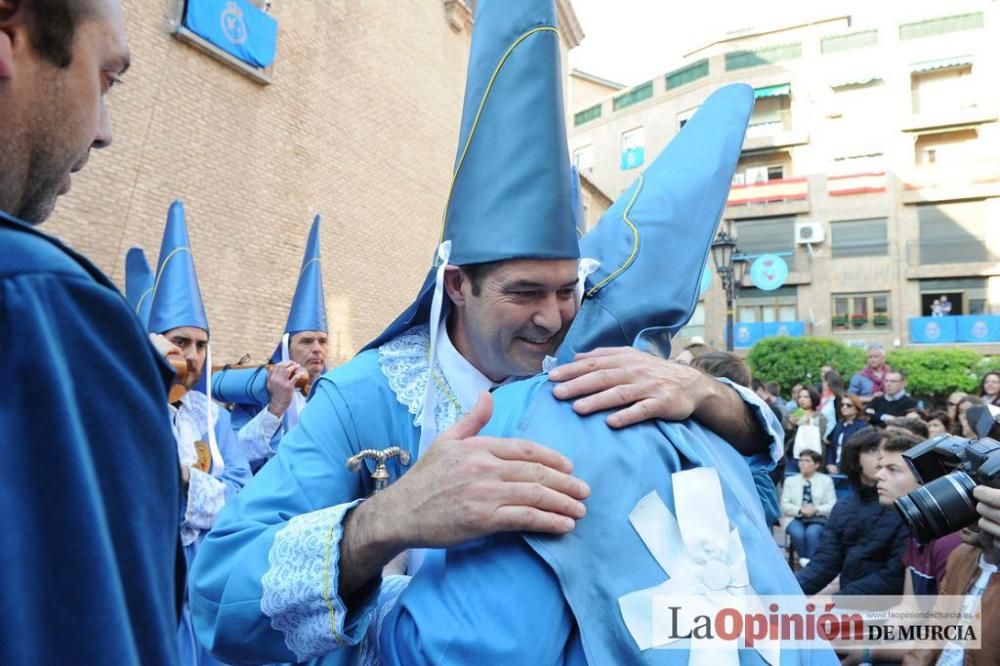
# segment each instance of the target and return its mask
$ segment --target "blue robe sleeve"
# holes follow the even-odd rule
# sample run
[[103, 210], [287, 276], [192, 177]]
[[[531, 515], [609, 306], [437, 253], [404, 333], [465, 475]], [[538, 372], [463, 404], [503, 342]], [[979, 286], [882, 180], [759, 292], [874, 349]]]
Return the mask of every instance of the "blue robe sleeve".
[[334, 382], [320, 382], [297, 427], [283, 438], [278, 453], [256, 476], [253, 483], [228, 504], [203, 543], [190, 573], [189, 600], [198, 640], [222, 660], [249, 663], [303, 661], [361, 641], [368, 613], [365, 607], [351, 614], [338, 592], [338, 567], [342, 520], [364, 492], [359, 474], [347, 470], [344, 459], [359, 448], [359, 435], [349, 408]]
[[444, 551], [433, 551], [402, 593], [381, 600], [378, 619], [370, 633], [376, 633], [382, 664], [416, 665], [423, 664], [545, 664], [562, 663], [576, 625], [555, 574], [518, 534], [502, 534]]
[[[101, 276], [101, 282], [89, 276], [51, 242], [31, 231], [9, 231], [0, 214], [0, 364], [6, 380], [0, 403], [0, 429], [4, 455], [0, 470], [0, 567], [3, 577], [4, 618], [0, 628], [0, 664], [169, 664], [177, 661], [175, 589], [180, 488], [176, 449], [167, 416], [165, 382], [160, 362], [122, 296]], [[16, 273], [18, 262], [33, 265]]]

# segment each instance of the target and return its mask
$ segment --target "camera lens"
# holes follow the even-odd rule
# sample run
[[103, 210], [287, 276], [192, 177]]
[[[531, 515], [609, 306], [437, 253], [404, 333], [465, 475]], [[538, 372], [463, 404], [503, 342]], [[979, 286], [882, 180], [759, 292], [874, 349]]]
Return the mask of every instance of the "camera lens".
[[941, 536], [946, 535], [973, 524], [978, 520], [973, 493], [976, 483], [967, 473], [961, 470], [957, 470], [934, 480], [903, 497], [898, 498], [894, 503], [898, 511], [913, 535], [920, 543], [925, 544]]

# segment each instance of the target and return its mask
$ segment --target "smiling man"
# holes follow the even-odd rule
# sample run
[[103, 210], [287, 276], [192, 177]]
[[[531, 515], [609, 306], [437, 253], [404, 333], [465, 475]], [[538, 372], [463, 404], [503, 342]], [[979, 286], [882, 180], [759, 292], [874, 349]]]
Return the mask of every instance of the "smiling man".
[[0, 471], [0, 568], [4, 573], [4, 621], [0, 627], [0, 664], [176, 664], [176, 588], [179, 479], [174, 443], [166, 413], [166, 386], [173, 373], [155, 352], [120, 292], [90, 261], [33, 228], [51, 215], [59, 195], [69, 191], [72, 173], [84, 167], [91, 150], [107, 147], [113, 140], [106, 96], [130, 63], [118, 0], [0, 0], [0, 341], [0, 364], [9, 380], [0, 399], [0, 419], [5, 455]]

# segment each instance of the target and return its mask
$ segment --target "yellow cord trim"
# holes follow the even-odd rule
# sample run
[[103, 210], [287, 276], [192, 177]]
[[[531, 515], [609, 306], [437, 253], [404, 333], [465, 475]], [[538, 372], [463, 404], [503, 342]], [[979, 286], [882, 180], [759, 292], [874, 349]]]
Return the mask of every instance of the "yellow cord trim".
[[185, 246], [177, 248], [168, 254], [164, 260], [157, 275], [153, 290], [154, 296], [158, 289], [160, 282], [169, 262], [177, 253], [185, 251], [190, 254], [190, 249]]
[[328, 609], [330, 620], [330, 624], [331, 632], [339, 644], [343, 642], [337, 629], [336, 620], [336, 613], [330, 595], [330, 573], [331, 553], [336, 523], [332, 522], [328, 535], [326, 545], [324, 561], [324, 580], [323, 599]]
[[143, 304], [144, 300], [154, 292], [154, 287], [151, 287], [144, 292], [137, 301], [135, 309], [135, 314], [139, 314]]
[[301, 278], [302, 275], [309, 266], [313, 263], [317, 263], [319, 262], [319, 258], [314, 258], [312, 259], [311, 259], [302, 266], [299, 277]]
[[639, 232], [636, 226], [629, 218], [629, 214], [637, 199], [644, 185], [644, 177], [640, 174], [636, 188], [623, 214], [623, 220], [631, 230], [633, 235], [633, 247], [631, 253], [624, 263], [613, 272], [596, 285], [586, 292], [585, 297], [590, 298], [594, 296], [598, 291], [628, 268], [635, 259], [638, 253], [639, 247]]
[[[515, 48], [526, 39], [534, 34], [542, 32], [554, 32], [558, 37], [558, 29], [552, 26], [539, 26], [524, 33], [510, 45], [497, 64], [480, 101], [473, 123], [457, 164], [450, 186], [447, 200], [449, 204], [451, 199], [454, 187], [475, 134], [486, 103], [493, 86], [503, 66]], [[447, 204], [446, 206], [442, 222], [442, 229], [439, 242], [443, 242], [446, 230], [447, 216]]]

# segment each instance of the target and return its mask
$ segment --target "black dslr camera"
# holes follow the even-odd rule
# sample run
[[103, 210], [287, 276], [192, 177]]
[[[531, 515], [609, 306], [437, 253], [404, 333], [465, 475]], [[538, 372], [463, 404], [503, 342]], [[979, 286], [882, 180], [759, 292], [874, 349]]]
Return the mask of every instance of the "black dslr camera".
[[916, 539], [923, 544], [976, 523], [978, 518], [973, 490], [978, 484], [1000, 489], [1000, 441], [984, 435], [976, 441], [949, 435], [940, 435], [915, 446], [903, 455], [921, 486], [907, 495], [895, 500], [895, 506]]

